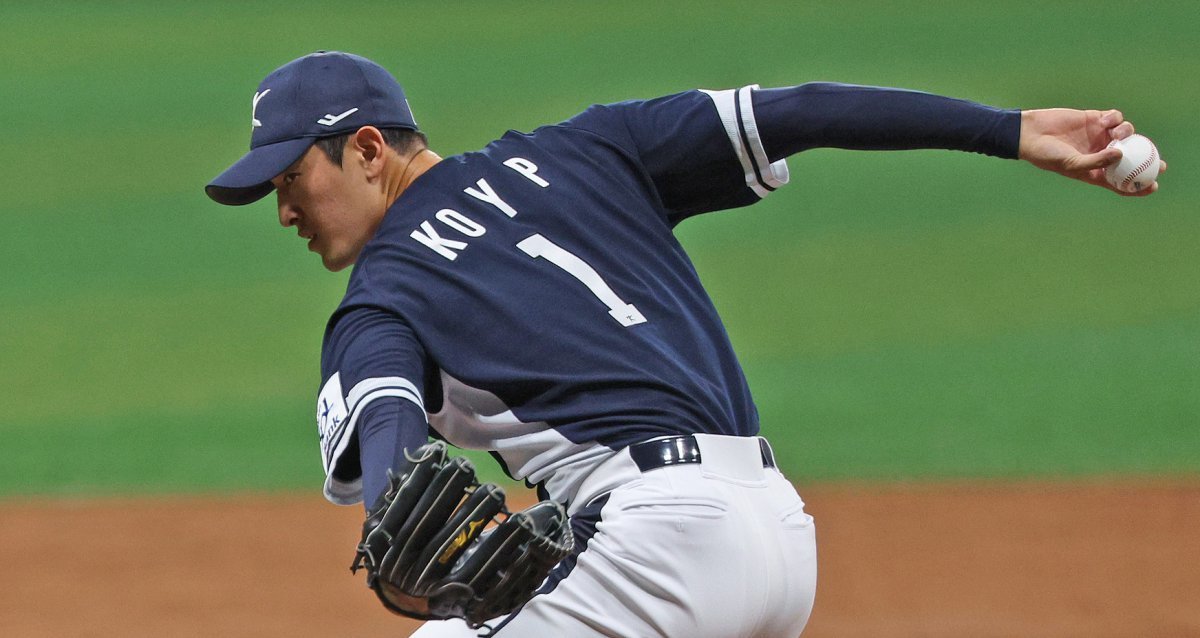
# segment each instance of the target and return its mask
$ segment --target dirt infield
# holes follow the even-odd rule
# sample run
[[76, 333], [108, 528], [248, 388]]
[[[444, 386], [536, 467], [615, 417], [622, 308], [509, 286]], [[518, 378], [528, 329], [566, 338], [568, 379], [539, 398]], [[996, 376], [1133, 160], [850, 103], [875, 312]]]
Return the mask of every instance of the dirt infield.
[[[1200, 480], [1118, 486], [1118, 484], [810, 487], [801, 489], [818, 524], [820, 575], [816, 608], [806, 637], [980, 636], [1200, 636]], [[384, 611], [348, 568], [361, 519], [359, 509], [328, 506], [319, 497], [250, 495], [245, 497], [0, 503], [0, 636], [406, 636], [415, 626]]]

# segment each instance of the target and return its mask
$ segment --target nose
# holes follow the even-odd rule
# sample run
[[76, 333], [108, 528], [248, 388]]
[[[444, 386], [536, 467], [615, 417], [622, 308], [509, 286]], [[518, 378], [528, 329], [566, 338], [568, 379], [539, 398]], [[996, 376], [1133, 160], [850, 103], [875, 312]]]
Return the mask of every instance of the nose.
[[277, 198], [278, 215], [280, 224], [284, 227], [290, 227], [296, 225], [299, 218], [299, 213], [291, 204], [287, 202], [281, 196]]

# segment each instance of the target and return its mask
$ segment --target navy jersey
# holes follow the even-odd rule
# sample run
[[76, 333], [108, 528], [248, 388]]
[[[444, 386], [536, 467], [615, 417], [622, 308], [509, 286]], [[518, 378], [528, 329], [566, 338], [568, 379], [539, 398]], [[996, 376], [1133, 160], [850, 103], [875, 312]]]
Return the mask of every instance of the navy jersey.
[[[758, 432], [758, 414], [720, 319], [671, 229], [689, 215], [752, 204], [789, 180], [784, 156], [815, 146], [874, 149], [952, 148], [1016, 158], [1021, 114], [919, 92], [819, 83], [782, 89], [687, 92], [658, 99], [596, 106], [565, 122], [525, 134], [512, 131], [480, 151], [444, 159], [414, 181], [390, 207], [377, 232], [358, 258], [345, 297], [326, 328], [317, 416], [326, 473], [325, 495], [336, 503], [352, 503], [364, 497], [359, 450], [417, 446], [431, 433], [461, 447], [493, 451], [511, 476], [541, 485], [552, 499], [567, 500], [588, 471], [614, 450], [656, 436], [696, 432], [748, 436]], [[370, 495], [383, 491], [372, 471]]]
[[[374, 238], [363, 248], [343, 301], [329, 322], [322, 352], [323, 384], [316, 410], [328, 480], [325, 495], [335, 502], [348, 503], [362, 498], [356, 458], [358, 421], [375, 398], [400, 397], [426, 418], [434, 434], [461, 447], [494, 451], [512, 477], [544, 484], [551, 495], [567, 493], [594, 459], [641, 439], [692, 432], [751, 435], [758, 431], [758, 418], [745, 380], [720, 320], [687, 256], [672, 234], [672, 227], [690, 215], [754, 202], [787, 180], [786, 164], [768, 162], [757, 135], [748, 87], [740, 91], [693, 91], [654, 100], [596, 106], [563, 123], [525, 134], [511, 131], [482, 150], [445, 159], [420, 176], [389, 209]], [[404, 426], [418, 429], [424, 441], [426, 419]]]

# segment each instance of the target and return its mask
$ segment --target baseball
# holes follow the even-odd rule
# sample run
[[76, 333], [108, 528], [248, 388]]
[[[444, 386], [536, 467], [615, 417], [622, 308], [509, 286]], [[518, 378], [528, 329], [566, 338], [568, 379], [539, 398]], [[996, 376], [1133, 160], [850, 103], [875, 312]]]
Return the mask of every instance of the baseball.
[[1121, 160], [1105, 169], [1106, 180], [1116, 189], [1125, 192], [1136, 192], [1149, 187], [1156, 181], [1160, 168], [1160, 156], [1157, 148], [1151, 140], [1141, 134], [1134, 134], [1124, 139], [1111, 141], [1108, 146], [1120, 148], [1123, 153]]

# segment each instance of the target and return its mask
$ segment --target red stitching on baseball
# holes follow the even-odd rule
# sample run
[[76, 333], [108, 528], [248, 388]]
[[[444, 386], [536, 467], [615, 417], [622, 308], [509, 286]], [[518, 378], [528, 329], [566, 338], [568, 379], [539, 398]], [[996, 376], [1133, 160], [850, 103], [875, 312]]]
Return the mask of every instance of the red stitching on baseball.
[[1142, 163], [1136, 167], [1122, 180], [1121, 187], [1123, 189], [1127, 187], [1133, 180], [1150, 167], [1153, 163], [1157, 161], [1157, 150], [1155, 145], [1151, 141], [1151, 149], [1150, 156]]

